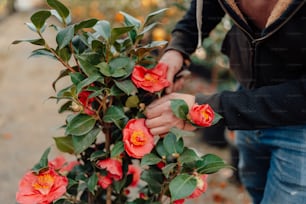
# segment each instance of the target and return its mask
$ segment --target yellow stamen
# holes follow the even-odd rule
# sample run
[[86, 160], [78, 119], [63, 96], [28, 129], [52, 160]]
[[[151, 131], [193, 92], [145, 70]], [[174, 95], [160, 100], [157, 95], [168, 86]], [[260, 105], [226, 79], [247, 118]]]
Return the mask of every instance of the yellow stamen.
[[158, 82], [158, 78], [155, 76], [149, 73], [147, 73], [146, 75], [145, 73], [144, 79], [147, 81], [154, 82]]
[[133, 145], [138, 146], [143, 146], [146, 142], [146, 137], [143, 131], [139, 130], [138, 131], [134, 131], [131, 136], [131, 139], [130, 140]]
[[34, 189], [39, 191], [41, 194], [46, 195], [49, 193], [54, 183], [54, 177], [53, 177], [49, 174], [45, 174], [43, 175], [39, 175], [35, 183], [32, 185]]

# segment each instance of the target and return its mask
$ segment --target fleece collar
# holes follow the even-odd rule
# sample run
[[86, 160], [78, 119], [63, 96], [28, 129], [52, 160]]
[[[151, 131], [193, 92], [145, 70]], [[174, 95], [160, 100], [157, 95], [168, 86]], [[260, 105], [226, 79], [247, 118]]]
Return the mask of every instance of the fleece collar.
[[[274, 7], [269, 17], [265, 26], [266, 27], [267, 27], [277, 20], [277, 19], [281, 17], [281, 16], [284, 12], [294, 0], [278, 0], [278, 1]], [[247, 22], [242, 13], [238, 7], [235, 1], [236, 0], [225, 0], [227, 3], [238, 16], [246, 23], [248, 23]]]

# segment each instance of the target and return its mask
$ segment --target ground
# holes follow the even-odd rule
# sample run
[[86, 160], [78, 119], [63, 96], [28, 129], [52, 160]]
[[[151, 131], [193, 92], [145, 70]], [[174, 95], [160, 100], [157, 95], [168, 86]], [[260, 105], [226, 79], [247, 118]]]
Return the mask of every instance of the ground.
[[[1, 96], [0, 101], [0, 159], [2, 163], [0, 167], [0, 204], [11, 204], [15, 203], [15, 196], [18, 186], [18, 182], [25, 172], [33, 166], [39, 159], [43, 151], [50, 146], [53, 146], [52, 154], [59, 154], [55, 149], [52, 137], [62, 135], [58, 128], [62, 125], [65, 117], [57, 113], [58, 107], [55, 101], [48, 98], [54, 94], [51, 84], [58, 74], [60, 70], [60, 66], [57, 62], [50, 59], [42, 58], [28, 58], [31, 52], [35, 47], [29, 44], [10, 45], [14, 40], [23, 39], [36, 38], [35, 34], [27, 29], [24, 23], [29, 22], [30, 13], [25, 12], [12, 15], [0, 21], [0, 89]], [[248, 196], [242, 187], [229, 182], [228, 179], [232, 174], [232, 170], [226, 169], [209, 177], [209, 184], [207, 193], [200, 199], [191, 203], [219, 204], [250, 204]], [[213, 153], [218, 155], [228, 162], [230, 161], [229, 150], [225, 148], [220, 149], [212, 147], [200, 141], [199, 137], [188, 138], [188, 145], [195, 148], [201, 153]]]

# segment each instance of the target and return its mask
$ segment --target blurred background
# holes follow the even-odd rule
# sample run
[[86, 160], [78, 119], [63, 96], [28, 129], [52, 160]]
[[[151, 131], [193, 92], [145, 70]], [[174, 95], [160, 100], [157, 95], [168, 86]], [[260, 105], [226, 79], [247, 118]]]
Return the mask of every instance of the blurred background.
[[[25, 25], [30, 19], [31, 14], [38, 9], [46, 8], [45, 0], [0, 0], [0, 94], [0, 158], [2, 162], [0, 166], [0, 203], [7, 204], [14, 204], [19, 180], [27, 170], [31, 168], [39, 159], [43, 151], [48, 147], [54, 145], [52, 137], [60, 136], [59, 128], [63, 123], [65, 117], [57, 113], [59, 107], [55, 101], [47, 99], [55, 94], [52, 88], [52, 83], [57, 76], [61, 68], [59, 63], [45, 58], [28, 58], [35, 47], [29, 44], [12, 45], [11, 43], [16, 40], [36, 38], [35, 33], [31, 32]], [[70, 10], [72, 14], [72, 20], [76, 22], [88, 18], [105, 19], [116, 25], [121, 25], [123, 18], [118, 11], [124, 11], [141, 20], [148, 14], [162, 8], [168, 8], [167, 12], [160, 17], [160, 24], [154, 28], [147, 40], [170, 40], [170, 34], [177, 21], [182, 17], [189, 6], [190, 0], [65, 0], [61, 0]], [[192, 62], [190, 68], [191, 74], [182, 92], [193, 93], [201, 92], [207, 94], [214, 93], [224, 90], [235, 90], [236, 83], [229, 70], [228, 60], [220, 51], [224, 35], [231, 27], [231, 22], [226, 16], [221, 23], [211, 32], [210, 37], [203, 41], [203, 48], [196, 51], [192, 56]], [[189, 203], [223, 204], [249, 204], [249, 198], [240, 183], [236, 171], [225, 169], [209, 177], [209, 188], [202, 198]], [[219, 125], [197, 131], [197, 137], [187, 138], [188, 145], [197, 149], [201, 154], [208, 153], [216, 154], [236, 167], [238, 159], [237, 152], [233, 144], [234, 133]], [[55, 149], [53, 154], [59, 154]], [[51, 40], [55, 36], [49, 36]]]

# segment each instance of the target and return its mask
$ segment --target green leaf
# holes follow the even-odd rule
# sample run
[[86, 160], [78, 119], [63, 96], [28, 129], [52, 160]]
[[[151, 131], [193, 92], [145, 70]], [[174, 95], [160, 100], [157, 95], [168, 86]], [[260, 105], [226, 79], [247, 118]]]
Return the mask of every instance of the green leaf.
[[164, 8], [162, 9], [161, 9], [157, 11], [150, 13], [146, 18], [144, 22], [144, 27], [151, 23], [152, 19], [156, 16], [166, 11], [167, 9], [168, 8]]
[[62, 18], [64, 21], [70, 14], [70, 13], [67, 7], [59, 1], [57, 0], [47, 0], [48, 5], [52, 8], [55, 9]]
[[36, 173], [37, 174], [42, 170], [48, 168], [48, 156], [50, 152], [51, 148], [49, 148], [51, 147], [47, 148], [41, 157], [39, 163], [36, 164], [32, 169], [32, 171]]
[[74, 148], [72, 140], [72, 136], [65, 136], [61, 137], [54, 137], [55, 143], [58, 149], [62, 152], [69, 153], [69, 154], [73, 154], [74, 152]]
[[79, 61], [81, 68], [87, 76], [95, 75], [99, 74], [98, 68], [90, 63], [85, 56], [78, 56], [77, 58]]
[[129, 14], [122, 11], [120, 11], [120, 15], [121, 14], [123, 15], [125, 20], [125, 24], [128, 26], [136, 26], [137, 29], [140, 28], [141, 24], [140, 20], [139, 20], [136, 18], [130, 15]]
[[109, 41], [109, 40], [111, 36], [111, 26], [109, 22], [104, 20], [100, 21], [99, 20], [93, 28], [98, 34], [104, 38], [104, 40]]
[[58, 55], [63, 61], [68, 62], [70, 60], [71, 56], [70, 49], [67, 47], [65, 47], [61, 49], [57, 49], [57, 51], [56, 51]]
[[111, 157], [115, 157], [119, 155], [123, 152], [124, 152], [124, 143], [122, 141], [118, 141], [118, 143], [117, 141], [111, 151]]
[[164, 178], [162, 172], [158, 170], [153, 169], [150, 169], [142, 171], [141, 176], [141, 180], [147, 182], [148, 186], [149, 189], [154, 193], [160, 193], [162, 185], [160, 184], [162, 183]]
[[77, 94], [78, 94], [82, 91], [84, 87], [89, 85], [93, 83], [94, 82], [98, 81], [102, 81], [103, 79], [103, 77], [99, 74], [98, 73], [94, 75], [90, 75], [90, 76], [79, 83], [76, 88]]
[[156, 150], [158, 154], [162, 157], [166, 157], [168, 154], [168, 153], [165, 148], [163, 143], [163, 139], [160, 139], [157, 143], [155, 147]]
[[170, 177], [169, 176], [173, 171], [177, 165], [177, 163], [169, 163], [171, 164], [167, 164], [164, 168], [163, 166], [162, 171], [166, 178]]
[[76, 32], [84, 28], [91, 28], [96, 25], [96, 23], [99, 21], [96, 19], [87, 19], [89, 20], [85, 20], [81, 22], [79, 22], [79, 23], [75, 25], [75, 32]]
[[69, 45], [72, 40], [74, 36], [74, 26], [72, 25], [70, 26], [69, 26], [65, 28], [58, 33], [56, 37], [56, 41], [59, 47], [59, 49], [61, 49], [66, 46]]
[[149, 165], [153, 165], [158, 163], [163, 160], [155, 154], [151, 153], [147, 154], [141, 159], [141, 166]]
[[139, 101], [139, 99], [137, 95], [131, 95], [133, 96], [129, 96], [125, 103], [126, 108], [127, 107], [134, 108], [138, 107]]
[[93, 195], [96, 193], [94, 193], [96, 185], [98, 181], [98, 177], [96, 173], [92, 173], [94, 174], [89, 178], [87, 182], [88, 189]]
[[93, 152], [90, 156], [90, 160], [93, 161], [99, 159], [106, 158], [108, 154], [105, 152], [101, 150]]
[[225, 164], [224, 160], [217, 156], [212, 154], [209, 154], [202, 156], [201, 160], [199, 160], [196, 162], [197, 172], [201, 174], [210, 174], [215, 173], [221, 169], [227, 167], [231, 167], [230, 165], [226, 164]]
[[163, 145], [165, 149], [168, 153], [168, 154], [173, 155], [171, 154], [177, 153], [179, 154], [183, 152], [184, 146], [183, 140], [180, 138], [178, 141], [176, 135], [172, 134], [174, 133], [169, 132], [164, 138], [163, 143]]
[[109, 123], [110, 123], [126, 118], [126, 117], [122, 109], [116, 106], [112, 106], [108, 108], [103, 118], [103, 121]]
[[195, 177], [191, 175], [185, 174], [180, 174], [171, 181], [169, 185], [169, 188], [171, 195], [172, 200], [176, 200], [180, 199], [185, 198], [192, 194], [192, 193], [195, 189], [197, 185], [197, 181]]
[[78, 84], [85, 79], [87, 78], [81, 73], [79, 72], [70, 73], [72, 72], [69, 73], [70, 77], [70, 78], [74, 85], [77, 85]]
[[189, 148], [185, 147], [184, 151], [183, 152], [178, 159], [178, 161], [182, 164], [195, 161], [200, 159], [200, 158], [196, 153], [195, 151]]
[[42, 27], [44, 26], [47, 19], [51, 16], [51, 12], [50, 11], [42, 10], [43, 11], [39, 11], [35, 13], [31, 16], [31, 21], [35, 26], [38, 32], [40, 32]]
[[219, 114], [215, 112], [214, 113], [214, 118], [212, 124], [213, 125], [219, 122], [223, 117]]
[[194, 131], [188, 131], [179, 129], [175, 127], [174, 127], [170, 129], [170, 133], [171, 132], [177, 136], [177, 138], [185, 137], [189, 137], [194, 136], [196, 135]]
[[184, 100], [180, 99], [171, 99], [171, 108], [175, 116], [184, 120], [188, 119], [187, 118], [187, 115], [189, 111], [189, 110], [188, 106]]
[[45, 45], [45, 40], [40, 38], [41, 39], [37, 39], [23, 40], [16, 40], [11, 43], [13, 44], [18, 44], [22, 42], [28, 42], [34, 45]]
[[[59, 14], [57, 10], [53, 9], [52, 8], [51, 13], [52, 15], [56, 17], [56, 20], [57, 18], [59, 22], [60, 22], [65, 26], [71, 23], [71, 18], [70, 14], [65, 18], [64, 18]], [[57, 31], [60, 30], [60, 27], [56, 25], [53, 24], [53, 26]]]
[[53, 59], [56, 59], [53, 53], [52, 53], [48, 50], [44, 48], [40, 49], [33, 50], [30, 56], [31, 57], [41, 56], [45, 56], [49, 57]]
[[133, 26], [125, 26], [127, 27], [122, 27], [114, 28], [111, 30], [111, 34], [110, 43], [112, 44], [121, 36], [126, 33], [130, 31], [135, 27]]
[[77, 114], [67, 125], [67, 126], [66, 130], [67, 134], [75, 135], [76, 136], [80, 136], [85, 134], [92, 130], [94, 128], [96, 121], [96, 119], [88, 115], [82, 114]]
[[133, 84], [131, 80], [125, 80], [123, 81], [114, 81], [117, 87], [121, 90], [128, 95], [131, 95], [137, 93], [137, 89], [135, 85]]
[[109, 63], [110, 72], [112, 77], [122, 77], [127, 75], [128, 73], [127, 71], [130, 65], [130, 58], [126, 57], [119, 57], [112, 59]]
[[79, 154], [85, 150], [93, 144], [96, 139], [98, 134], [99, 134], [100, 130], [99, 128], [95, 128], [91, 130], [91, 131], [84, 135], [80, 136], [72, 136], [73, 143], [75, 154]]
[[72, 102], [73, 101], [68, 101], [66, 102], [60, 106], [60, 110], [59, 108], [58, 113], [63, 113], [63, 112], [71, 110]]
[[106, 62], [102, 62], [100, 63], [97, 65], [96, 65], [99, 69], [101, 73], [105, 76], [110, 77], [112, 76], [111, 72], [110, 67]]

